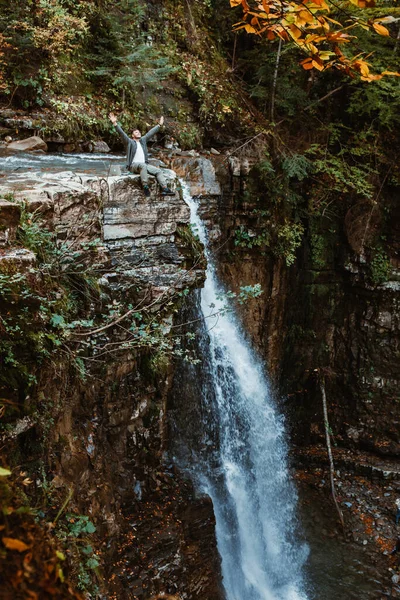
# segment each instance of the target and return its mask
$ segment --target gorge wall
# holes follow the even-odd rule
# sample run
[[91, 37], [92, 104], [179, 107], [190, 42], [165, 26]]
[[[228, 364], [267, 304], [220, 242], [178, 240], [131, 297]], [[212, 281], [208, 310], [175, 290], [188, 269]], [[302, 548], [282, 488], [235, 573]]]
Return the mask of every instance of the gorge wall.
[[[209, 227], [221, 275], [228, 289], [237, 291], [240, 285], [260, 284], [265, 293], [259, 298], [249, 300], [241, 310], [245, 329], [264, 356], [278, 394], [285, 398], [285, 410], [289, 415], [294, 441], [301, 445], [315, 444], [324, 440], [321, 394], [316, 371], [325, 371], [331, 425], [338, 443], [350, 448], [373, 452], [381, 456], [394, 457], [399, 455], [398, 429], [399, 424], [398, 367], [399, 332], [399, 308], [398, 205], [390, 195], [380, 201], [380, 206], [363, 202], [338, 215], [320, 218], [317, 229], [312, 218], [305, 222], [305, 234], [301, 245], [296, 252], [297, 260], [291, 267], [264, 244], [249, 249], [235, 243], [238, 231], [249, 231], [253, 238], [264, 235], [266, 230], [277, 227], [276, 223], [259, 216], [260, 202], [245, 195], [247, 176], [233, 176], [227, 160], [218, 157], [214, 160], [222, 187], [222, 196], [204, 198], [201, 203], [202, 215]], [[384, 234], [390, 249], [390, 265], [384, 280], [372, 282], [370, 261], [366, 257], [371, 240]], [[186, 177], [196, 179], [194, 165], [186, 171]], [[268, 197], [263, 197], [263, 209], [268, 208]], [[248, 159], [243, 159], [246, 171]]]
[[[18, 367], [2, 373], [3, 424], [1, 436], [8, 449], [2, 458], [13, 472], [13, 481], [3, 499], [18, 513], [22, 506], [29, 516], [32, 506], [40, 506], [39, 525], [52, 531], [55, 538], [45, 540], [52, 553], [64, 549], [64, 573], [84, 594], [106, 593], [109, 598], [149, 598], [159, 593], [191, 598], [220, 597], [219, 560], [215, 546], [213, 510], [208, 498], [195, 498], [192, 487], [167, 459], [166, 400], [173, 370], [171, 359], [175, 349], [168, 342], [174, 315], [194, 287], [200, 286], [205, 275], [201, 249], [188, 228], [189, 210], [178, 194], [166, 200], [152, 187], [151, 198], [145, 200], [137, 177], [99, 177], [78, 173], [61, 172], [3, 183], [0, 207], [3, 239], [0, 255], [3, 310], [10, 316], [3, 324]], [[74, 326], [56, 302], [70, 294], [57, 270], [56, 285], [38, 306], [36, 295], [43, 295], [48, 268], [39, 251], [32, 251], [32, 237], [22, 238], [23, 218], [33, 239], [37, 232], [28, 228], [35, 224], [49, 235], [59, 249], [74, 255], [75, 266], [95, 267], [94, 293], [84, 298], [79, 294], [74, 298], [79, 307]], [[50, 585], [56, 586], [60, 597], [72, 597], [72, 590], [55, 574], [43, 583], [40, 562], [28, 571], [17, 561], [11, 562], [10, 553], [3, 557], [2, 573], [8, 573], [1, 598], [12, 598], [23, 589], [44, 595]], [[29, 535], [30, 517], [21, 515], [8, 527], [8, 535], [25, 541], [38, 553], [39, 540]], [[29, 340], [31, 319], [40, 335], [49, 337], [41, 357], [30, 355]], [[10, 325], [21, 313], [28, 312], [20, 346], [14, 344]], [[22, 363], [36, 379], [28, 385], [17, 373]], [[52, 318], [47, 323], [44, 313], [47, 300], [51, 301]], [[74, 290], [83, 282], [73, 268]], [[23, 486], [14, 466], [18, 464], [26, 479]], [[30, 283], [21, 290], [17, 286], [21, 275]], [[59, 270], [72, 268], [60, 259]], [[131, 333], [139, 328], [140, 336], [133, 339]], [[23, 573], [24, 583], [20, 584], [18, 573]], [[127, 318], [135, 311], [135, 322]]]

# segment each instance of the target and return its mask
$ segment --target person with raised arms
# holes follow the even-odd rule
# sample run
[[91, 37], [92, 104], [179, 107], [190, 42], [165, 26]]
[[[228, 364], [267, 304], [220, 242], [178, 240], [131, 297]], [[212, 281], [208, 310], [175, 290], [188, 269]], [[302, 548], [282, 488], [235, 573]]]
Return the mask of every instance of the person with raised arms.
[[159, 132], [164, 123], [164, 117], [161, 116], [157, 125], [151, 129], [143, 136], [138, 128], [132, 131], [132, 137], [126, 134], [118, 123], [115, 113], [110, 112], [109, 117], [115, 128], [127, 145], [127, 161], [126, 166], [129, 171], [140, 174], [142, 184], [145, 196], [150, 197], [150, 191], [148, 183], [148, 178], [149, 174], [155, 176], [160, 186], [162, 195], [174, 195], [175, 193], [168, 186], [162, 170], [148, 163], [148, 154], [147, 141]]

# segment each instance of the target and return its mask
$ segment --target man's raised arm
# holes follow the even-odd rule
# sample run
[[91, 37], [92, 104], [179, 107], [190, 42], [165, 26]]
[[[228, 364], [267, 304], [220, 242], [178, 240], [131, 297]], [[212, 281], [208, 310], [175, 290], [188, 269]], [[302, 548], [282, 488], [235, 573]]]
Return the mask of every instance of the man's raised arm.
[[118, 124], [117, 119], [114, 113], [111, 112], [109, 115], [110, 120], [115, 127], [118, 132], [123, 139], [127, 142], [131, 141], [130, 140], [130, 138], [123, 130]]
[[149, 139], [155, 135], [160, 129], [163, 126], [164, 122], [164, 118], [165, 117], [161, 116], [157, 125], [151, 129], [143, 136], [146, 140]]

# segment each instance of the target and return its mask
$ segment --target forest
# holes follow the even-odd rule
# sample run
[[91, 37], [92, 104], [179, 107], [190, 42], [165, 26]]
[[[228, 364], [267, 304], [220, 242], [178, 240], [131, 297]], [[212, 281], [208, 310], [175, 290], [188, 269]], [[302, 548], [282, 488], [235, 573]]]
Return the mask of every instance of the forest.
[[[126, 600], [190, 599], [217, 600], [321, 600], [362, 598], [400, 597], [396, 500], [400, 494], [398, 369], [399, 365], [400, 113], [400, 10], [396, 0], [8, 0], [0, 0], [0, 573], [0, 599], [95, 598]], [[150, 146], [151, 161], [170, 174], [174, 192], [166, 203], [152, 178], [147, 205], [139, 179], [123, 172], [124, 147], [108, 115], [115, 113], [123, 129], [147, 131], [164, 115], [165, 127]], [[16, 152], [11, 146], [29, 138], [40, 144], [33, 152]], [[337, 586], [343, 572], [348, 587]]]

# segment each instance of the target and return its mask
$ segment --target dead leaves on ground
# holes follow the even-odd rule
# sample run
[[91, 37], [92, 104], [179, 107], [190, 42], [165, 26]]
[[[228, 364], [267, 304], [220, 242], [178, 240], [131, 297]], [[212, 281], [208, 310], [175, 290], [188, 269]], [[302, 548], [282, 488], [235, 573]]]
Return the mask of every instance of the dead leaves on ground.
[[49, 600], [53, 599], [62, 600], [83, 600], [82, 596], [73, 589], [66, 579], [64, 572], [64, 565], [65, 555], [56, 548], [47, 529], [35, 522], [33, 515], [28, 512], [19, 512], [18, 507], [5, 505], [0, 514], [0, 584], [2, 600]]

